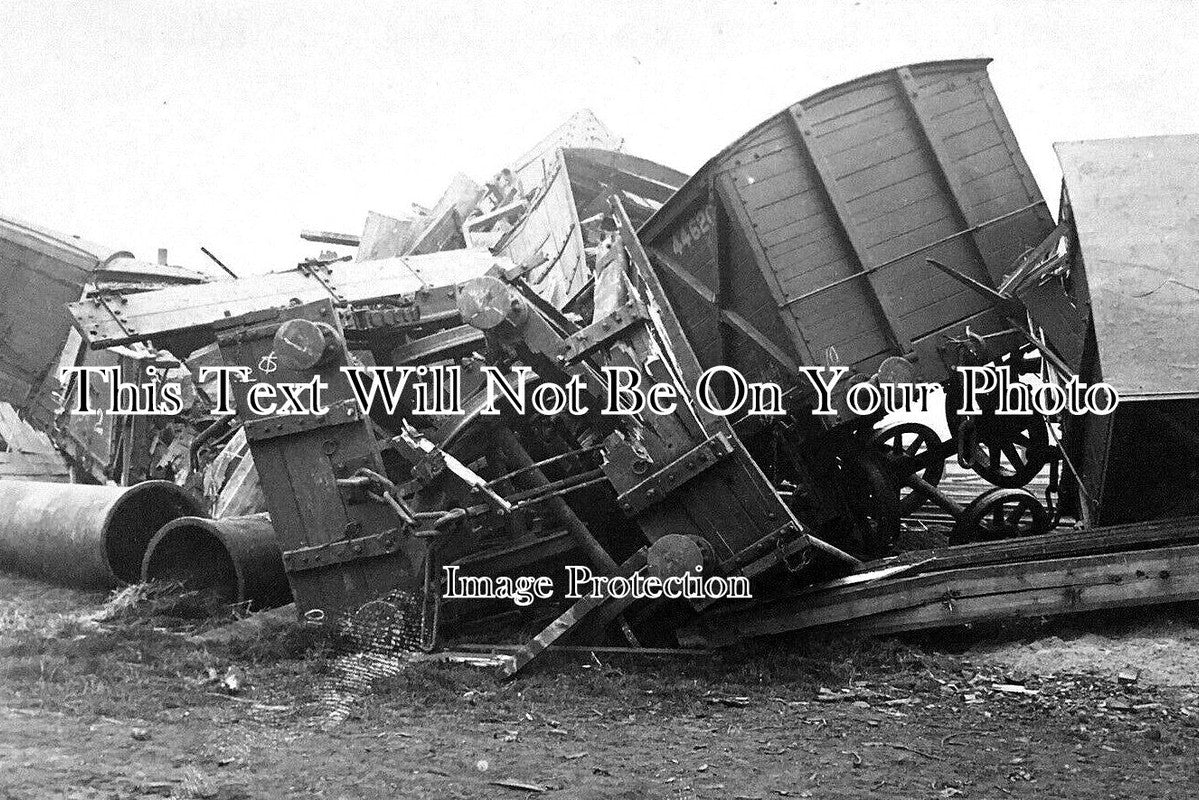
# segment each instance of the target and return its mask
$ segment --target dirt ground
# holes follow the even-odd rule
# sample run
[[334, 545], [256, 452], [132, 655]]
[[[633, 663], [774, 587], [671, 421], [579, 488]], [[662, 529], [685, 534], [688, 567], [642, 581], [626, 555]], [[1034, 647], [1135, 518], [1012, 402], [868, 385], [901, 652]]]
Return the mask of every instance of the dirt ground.
[[249, 639], [198, 641], [186, 624], [147, 613], [98, 615], [106, 599], [0, 575], [0, 798], [220, 798], [299, 797], [576, 798], [975, 797], [1193, 797], [1199, 784], [1199, 697], [1190, 687], [1118, 682], [1114, 675], [1074, 676], [1067, 671], [1008, 666], [993, 654], [964, 657], [945, 650], [951, 638], [904, 640], [791, 639], [713, 656], [621, 657], [556, 656], [527, 677], [500, 684], [488, 670], [453, 664], [412, 664], [352, 704], [348, 718], [335, 725], [326, 698], [337, 671], [326, 643], [313, 630], [276, 622]]

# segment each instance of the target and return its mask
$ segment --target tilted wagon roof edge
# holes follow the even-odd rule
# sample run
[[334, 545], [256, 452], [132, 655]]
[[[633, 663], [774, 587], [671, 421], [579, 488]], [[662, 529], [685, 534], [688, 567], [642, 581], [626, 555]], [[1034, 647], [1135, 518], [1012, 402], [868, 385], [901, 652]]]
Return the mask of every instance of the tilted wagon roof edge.
[[[864, 87], [889, 77], [904, 68], [921, 71], [933, 68], [970, 67], [985, 67], [994, 61], [989, 57], [938, 60], [896, 65], [847, 80], [821, 90], [794, 102], [758, 122], [719, 151], [692, 174], [690, 178], [677, 190], [676, 195], [689, 191], [706, 177], [711, 168], [759, 130], [795, 106], [811, 105], [829, 99], [847, 91]], [[647, 240], [652, 239], [668, 219], [672, 218], [675, 212], [668, 205], [648, 219], [638, 232], [640, 237]]]

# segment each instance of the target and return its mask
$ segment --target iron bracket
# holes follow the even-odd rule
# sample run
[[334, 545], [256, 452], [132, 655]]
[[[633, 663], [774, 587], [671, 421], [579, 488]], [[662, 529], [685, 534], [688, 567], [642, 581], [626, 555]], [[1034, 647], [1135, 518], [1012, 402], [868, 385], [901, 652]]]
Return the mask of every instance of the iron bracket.
[[314, 261], [300, 263], [298, 269], [302, 274], [315, 280], [325, 289], [338, 306], [348, 306], [348, 301], [332, 281], [332, 273], [329, 267], [329, 262]]
[[251, 441], [261, 441], [348, 423], [360, 420], [363, 416], [357, 401], [350, 399], [333, 403], [325, 414], [319, 415], [298, 414], [250, 420], [244, 423], [245, 436]]
[[571, 364], [577, 362], [621, 335], [629, 328], [649, 319], [648, 311], [643, 303], [634, 298], [621, 306], [607, 316], [577, 331], [564, 339], [559, 349], [558, 360], [560, 364]]
[[677, 488], [733, 453], [733, 445], [725, 434], [718, 433], [618, 496], [619, 505], [626, 513], [637, 513], [662, 500]]
[[399, 528], [390, 528], [378, 534], [345, 539], [290, 551], [283, 554], [284, 567], [288, 573], [292, 573], [332, 566], [358, 560], [378, 557], [396, 552], [400, 544], [401, 534]]

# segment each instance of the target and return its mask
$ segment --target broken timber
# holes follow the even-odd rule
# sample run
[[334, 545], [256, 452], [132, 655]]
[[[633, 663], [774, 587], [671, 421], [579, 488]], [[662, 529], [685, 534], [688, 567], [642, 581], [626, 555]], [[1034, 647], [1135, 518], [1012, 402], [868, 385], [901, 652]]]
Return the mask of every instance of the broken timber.
[[811, 587], [779, 599], [722, 609], [689, 628], [681, 639], [723, 646], [747, 638], [837, 624], [838, 629], [878, 634], [1000, 620], [1073, 613], [1125, 606], [1179, 602], [1199, 599], [1199, 517], [1038, 536], [1026, 539], [910, 553], [906, 557], [863, 566], [876, 573], [864, 572], [844, 580]]
[[172, 288], [137, 294], [88, 298], [68, 305], [75, 323], [93, 349], [149, 339], [198, 327], [209, 327], [219, 320], [265, 309], [318, 301], [331, 297], [336, 303], [362, 303], [379, 298], [410, 295], [436, 288], [452, 292], [455, 285], [485, 272], [493, 266], [512, 267], [509, 261], [478, 250], [459, 250], [431, 254], [351, 263], [318, 264], [280, 273], [246, 276], [239, 280]]

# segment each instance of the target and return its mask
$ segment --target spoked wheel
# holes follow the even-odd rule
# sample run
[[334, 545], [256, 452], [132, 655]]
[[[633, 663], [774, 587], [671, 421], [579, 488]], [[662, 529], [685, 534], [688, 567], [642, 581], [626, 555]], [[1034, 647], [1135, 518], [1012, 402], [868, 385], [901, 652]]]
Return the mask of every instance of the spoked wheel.
[[968, 466], [990, 483], [1003, 488], [1019, 488], [1028, 484], [1048, 462], [1051, 453], [1044, 423], [1038, 416], [1004, 416], [983, 414], [975, 420], [968, 420], [959, 431], [963, 438], [960, 452], [964, 453]]
[[1048, 462], [1052, 453], [1044, 422], [1039, 415], [1003, 415], [996, 413], [997, 399], [994, 395], [980, 397], [980, 414], [973, 416], [960, 415], [958, 407], [948, 400], [960, 396], [960, 379], [955, 379], [947, 388], [946, 418], [951, 434], [958, 438], [960, 461], [994, 486], [1006, 488], [1021, 488], [1034, 478]]
[[981, 495], [967, 506], [950, 536], [950, 544], [960, 544], [977, 541], [990, 541], [1043, 534], [1049, 530], [1049, 517], [1045, 508], [1035, 496], [1022, 489], [995, 488]]
[[[915, 474], [935, 487], [944, 475], [944, 461], [936, 458], [929, 459], [927, 455], [941, 445], [941, 439], [931, 427], [918, 422], [906, 422], [891, 426], [876, 433], [873, 440], [889, 458], [894, 468], [904, 475]], [[912, 489], [903, 486], [900, 490], [900, 513], [904, 516], [910, 515], [926, 501], [927, 497]], [[909, 464], [914, 460], [927, 460], [927, 465], [913, 472], [910, 468], [905, 469], [905, 461]], [[898, 478], [897, 483], [902, 484], [904, 479]]]
[[843, 464], [847, 502], [854, 522], [855, 540], [850, 548], [860, 559], [871, 560], [886, 556], [899, 532], [901, 518], [899, 492], [882, 457], [875, 453], [863, 452], [845, 455]]

